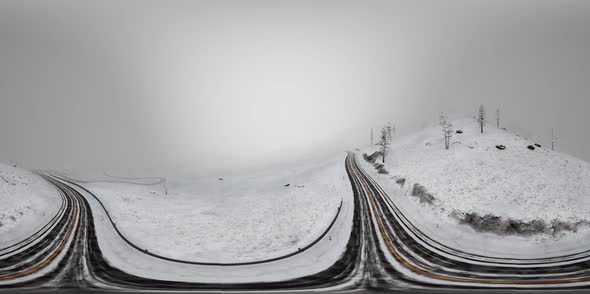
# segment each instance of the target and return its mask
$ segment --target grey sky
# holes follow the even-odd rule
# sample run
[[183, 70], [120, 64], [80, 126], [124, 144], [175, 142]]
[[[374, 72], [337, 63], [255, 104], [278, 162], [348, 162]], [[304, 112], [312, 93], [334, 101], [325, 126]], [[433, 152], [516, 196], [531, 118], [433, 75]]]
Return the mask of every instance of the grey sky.
[[244, 166], [337, 152], [368, 143], [369, 128], [392, 121], [405, 133], [435, 120], [440, 110], [460, 115], [474, 113], [481, 102], [487, 106], [491, 115], [499, 105], [507, 127], [547, 144], [551, 126], [556, 128], [559, 149], [590, 161], [587, 112], [590, 108], [590, 6], [584, 1], [519, 1], [98, 1], [83, 4], [78, 1], [5, 1], [0, 4], [0, 159], [17, 160], [30, 167], [107, 166], [193, 166], [198, 168]]

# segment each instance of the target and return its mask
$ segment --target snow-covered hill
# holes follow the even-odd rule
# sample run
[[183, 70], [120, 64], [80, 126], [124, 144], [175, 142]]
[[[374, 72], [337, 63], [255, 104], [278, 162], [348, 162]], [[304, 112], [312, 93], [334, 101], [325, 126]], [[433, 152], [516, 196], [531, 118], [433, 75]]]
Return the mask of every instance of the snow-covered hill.
[[[557, 240], [567, 235], [571, 238], [580, 238], [572, 233], [587, 229], [590, 222], [590, 166], [587, 162], [562, 153], [552, 151], [544, 146], [531, 150], [526, 147], [536, 143], [504, 130], [487, 124], [482, 135], [475, 120], [470, 118], [453, 121], [454, 129], [463, 133], [453, 132], [451, 150], [445, 150], [442, 132], [439, 126], [433, 126], [408, 136], [394, 138], [385, 165], [388, 174], [379, 174], [372, 165], [361, 159], [364, 165], [401, 207], [424, 229], [451, 242], [467, 239], [476, 231], [497, 243], [503, 240], [523, 238], [540, 241]], [[362, 151], [370, 154], [379, 149], [376, 145]], [[505, 145], [505, 150], [497, 149], [496, 145]], [[530, 248], [531, 242], [522, 248]], [[506, 242], [507, 248], [513, 246]]]
[[47, 223], [58, 212], [61, 202], [61, 198], [58, 192], [47, 182], [40, 177], [28, 171], [8, 165], [0, 164], [0, 249], [18, 242], [31, 235]]

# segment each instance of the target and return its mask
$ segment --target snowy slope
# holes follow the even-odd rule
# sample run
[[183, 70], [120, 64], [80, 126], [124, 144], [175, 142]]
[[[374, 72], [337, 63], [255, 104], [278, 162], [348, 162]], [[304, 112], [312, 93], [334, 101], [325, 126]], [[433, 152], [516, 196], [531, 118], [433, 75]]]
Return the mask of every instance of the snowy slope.
[[[582, 245], [579, 241], [588, 237], [588, 228], [586, 224], [590, 218], [590, 165], [584, 161], [543, 147], [530, 150], [526, 147], [535, 143], [504, 130], [488, 125], [482, 135], [474, 119], [454, 120], [455, 130], [460, 129], [463, 134], [453, 134], [451, 150], [445, 150], [440, 126], [434, 126], [408, 136], [394, 138], [389, 156], [384, 167], [389, 171], [388, 175], [378, 174], [372, 166], [359, 157], [364, 166], [394, 200], [414, 221], [419, 227], [442, 240], [465, 249], [489, 254], [491, 250], [501, 255], [540, 255], [551, 252], [575, 251]], [[523, 222], [540, 221], [551, 224], [557, 221], [581, 225], [574, 230], [555, 235], [541, 234], [530, 236], [505, 236], [489, 233], [475, 233], [474, 229], [457, 221], [467, 213], [476, 213], [481, 216], [490, 215]], [[415, 184], [421, 184], [435, 199], [431, 205], [420, 203], [419, 198], [411, 196]], [[362, 151], [369, 154], [379, 148], [372, 146]], [[506, 145], [506, 150], [498, 150], [495, 145]], [[405, 179], [403, 186], [394, 181], [401, 178]]]
[[260, 260], [288, 254], [308, 244], [321, 235], [333, 219], [342, 198], [350, 193], [350, 185], [344, 169], [344, 152], [342, 154], [319, 163], [307, 162], [279, 166], [251, 172], [194, 178], [168, 178], [168, 195], [164, 194], [163, 184], [139, 185], [127, 183], [99, 182], [82, 184], [103, 201], [120, 230], [133, 242], [154, 253], [173, 258], [195, 261], [212, 262], [238, 262]]
[[58, 192], [50, 184], [40, 177], [28, 171], [8, 165], [0, 164], [0, 249], [18, 242], [33, 234], [47, 223], [57, 212], [61, 204], [61, 198]]

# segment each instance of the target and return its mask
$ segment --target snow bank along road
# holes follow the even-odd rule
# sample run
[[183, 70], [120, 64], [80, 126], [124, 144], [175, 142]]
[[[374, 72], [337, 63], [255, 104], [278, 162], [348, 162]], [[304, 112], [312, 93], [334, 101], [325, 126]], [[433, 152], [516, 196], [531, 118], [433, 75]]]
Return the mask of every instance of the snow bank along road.
[[[435, 290], [450, 289], [454, 292], [486, 288], [531, 289], [590, 289], [590, 252], [534, 259], [493, 258], [465, 253], [436, 242], [415, 228], [382, 190], [358, 165], [354, 153], [349, 153], [346, 159], [346, 168], [353, 190], [352, 228], [345, 250], [334, 264], [325, 269], [308, 275], [272, 281], [242, 282], [219, 282], [213, 275], [208, 282], [193, 282], [177, 279], [161, 279], [129, 273], [112, 265], [100, 249], [94, 219], [90, 203], [92, 199], [72, 183], [48, 174], [43, 176], [62, 192], [63, 205], [57, 215], [43, 228], [25, 241], [0, 249], [0, 290], [15, 291], [70, 289], [90, 291], [115, 290], [133, 291], [138, 290], [228, 290], [232, 291], [249, 290], [284, 290], [407, 289]], [[251, 265], [185, 265], [181, 266], [198, 266], [201, 271], [215, 270], [222, 266], [228, 274], [232, 271], [249, 270]], [[280, 260], [258, 265], [271, 271], [281, 268], [281, 264], [292, 263], [297, 256], [291, 256]], [[332, 226], [326, 230], [338, 229]], [[141, 249], [133, 249], [142, 254]]]

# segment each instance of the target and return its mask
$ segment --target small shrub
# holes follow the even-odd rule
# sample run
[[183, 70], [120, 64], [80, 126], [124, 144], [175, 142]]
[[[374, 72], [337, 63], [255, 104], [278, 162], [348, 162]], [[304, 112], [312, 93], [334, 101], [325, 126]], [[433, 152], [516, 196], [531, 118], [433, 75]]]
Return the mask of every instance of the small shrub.
[[402, 177], [403, 178], [397, 178], [395, 181], [397, 184], [403, 187], [406, 181], [406, 179]]
[[380, 163], [376, 162], [378, 163], [374, 163], [373, 165], [380, 175], [381, 174], [389, 174], [389, 172], [385, 169], [384, 164]]
[[364, 160], [372, 164], [375, 163], [376, 159], [381, 156], [381, 153], [379, 151], [375, 151], [373, 154], [369, 155], [368, 156], [365, 152], [363, 155]]
[[411, 195], [419, 198], [420, 203], [427, 203], [432, 205], [434, 200], [435, 200], [434, 196], [428, 193], [425, 187], [417, 183], [413, 185], [413, 188], [411, 194]]

